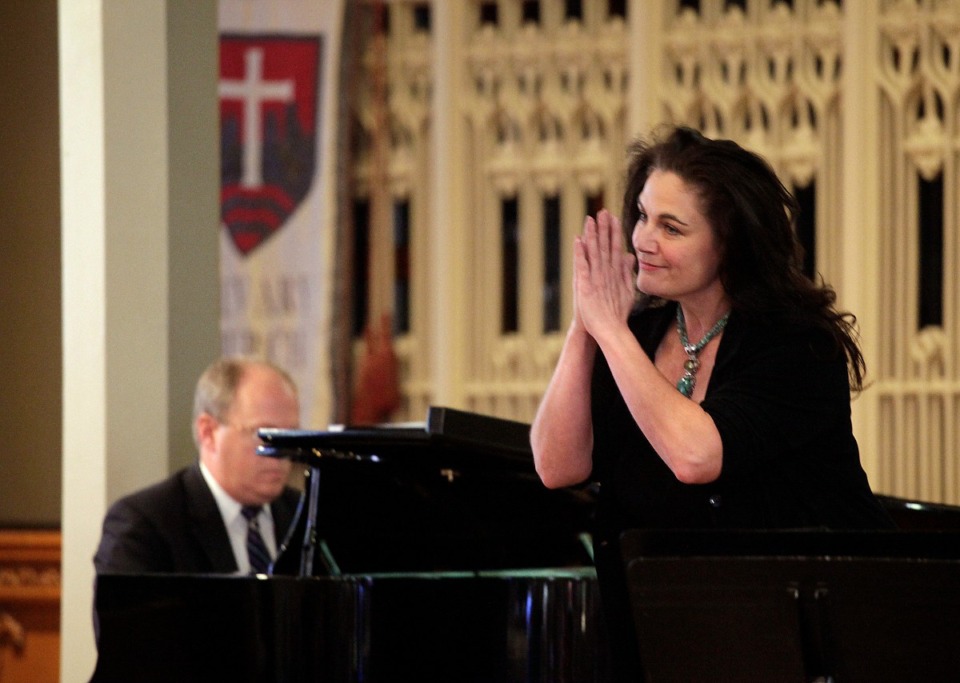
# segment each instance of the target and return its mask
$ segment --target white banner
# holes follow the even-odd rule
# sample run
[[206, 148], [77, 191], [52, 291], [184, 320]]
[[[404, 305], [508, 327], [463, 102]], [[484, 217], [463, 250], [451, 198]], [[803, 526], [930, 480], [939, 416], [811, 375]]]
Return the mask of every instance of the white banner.
[[220, 57], [221, 183], [221, 346], [225, 355], [248, 354], [266, 357], [289, 371], [300, 387], [304, 427], [326, 428], [332, 416], [331, 334], [336, 215], [334, 173], [336, 129], [336, 92], [343, 18], [343, 0], [219, 0]]

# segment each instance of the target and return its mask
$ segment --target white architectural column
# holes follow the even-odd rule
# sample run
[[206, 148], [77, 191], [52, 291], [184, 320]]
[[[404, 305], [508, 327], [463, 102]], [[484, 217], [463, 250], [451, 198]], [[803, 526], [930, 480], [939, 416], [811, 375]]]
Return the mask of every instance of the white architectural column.
[[430, 283], [445, 283], [433, 292], [433, 307], [429, 312], [431, 347], [425, 351], [430, 354], [434, 405], [462, 406], [464, 401], [464, 374], [466, 339], [466, 313], [476, 303], [467, 290], [466, 278], [470, 239], [466, 233], [470, 223], [465, 219], [471, 210], [468, 188], [464, 187], [464, 166], [466, 139], [464, 116], [457, 103], [461, 100], [454, 95], [467, 87], [459, 49], [468, 38], [465, 2], [438, 2], [433, 5], [434, 19], [433, 37], [435, 51], [433, 55], [434, 90], [431, 153], [432, 194], [429, 223], [434, 229], [429, 257]]
[[63, 316], [63, 532], [61, 681], [88, 681], [96, 659], [91, 617], [94, 575], [92, 563], [106, 506], [121, 495], [166, 476], [171, 445], [189, 436], [190, 386], [203, 365], [217, 353], [216, 4], [183, 0], [140, 0], [134, 3], [99, 0], [59, 0], [61, 131]]
[[660, 96], [663, 48], [663, 37], [665, 33], [667, 8], [664, 2], [650, 2], [646, 0], [630, 0], [628, 10], [629, 31], [631, 48], [628, 52], [629, 70], [627, 138], [631, 140], [639, 136], [646, 136], [658, 125], [664, 122]]
[[[843, 204], [841, 228], [843, 232], [842, 280], [836, 283], [840, 308], [855, 312], [860, 327], [862, 347], [868, 370], [868, 382], [877, 380], [880, 307], [878, 277], [880, 238], [880, 151], [883, 147], [879, 138], [879, 88], [876, 76], [878, 47], [878, 4], [872, 0], [850, 0], [844, 4], [843, 67], [843, 179], [840, 194]], [[878, 480], [880, 463], [878, 446], [879, 398], [876, 390], [867, 389], [852, 403], [854, 431], [860, 446], [862, 463], [874, 486]]]

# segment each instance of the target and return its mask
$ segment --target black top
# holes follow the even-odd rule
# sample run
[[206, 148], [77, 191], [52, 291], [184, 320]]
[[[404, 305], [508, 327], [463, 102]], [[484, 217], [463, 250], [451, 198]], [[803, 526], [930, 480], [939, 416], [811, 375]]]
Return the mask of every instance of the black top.
[[[655, 452], [630, 415], [602, 354], [598, 355], [592, 387], [594, 438], [594, 477], [600, 482], [599, 507], [600, 533], [611, 540], [624, 528], [809, 528], [854, 529], [893, 528], [893, 522], [870, 490], [852, 431], [849, 381], [844, 357], [825, 332], [788, 323], [757, 324], [733, 312], [719, 342], [715, 365], [701, 406], [715, 422], [723, 443], [723, 464], [719, 479], [707, 485], [681, 484]], [[651, 360], [660, 341], [675, 322], [676, 304], [667, 304], [632, 315], [628, 323]]]
[[[104, 519], [102, 537], [93, 562], [98, 573], [233, 573], [237, 567], [227, 531], [214, 497], [202, 475], [198, 463], [177, 471], [165, 480], [120, 499], [111, 506]], [[294, 516], [300, 494], [289, 487], [271, 506], [276, 540], [278, 548]]]

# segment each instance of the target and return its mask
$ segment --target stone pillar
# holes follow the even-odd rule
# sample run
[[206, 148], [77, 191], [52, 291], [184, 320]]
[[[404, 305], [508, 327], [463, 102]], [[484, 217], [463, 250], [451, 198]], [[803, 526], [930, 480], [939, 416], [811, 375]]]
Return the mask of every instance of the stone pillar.
[[59, 0], [63, 329], [63, 560], [61, 681], [88, 681], [96, 660], [91, 617], [94, 575], [92, 561], [106, 507], [119, 496], [165, 477], [171, 465], [192, 458], [189, 427], [192, 385], [203, 366], [218, 354], [217, 129], [216, 4], [176, 0], [140, 0], [134, 3], [99, 0]]

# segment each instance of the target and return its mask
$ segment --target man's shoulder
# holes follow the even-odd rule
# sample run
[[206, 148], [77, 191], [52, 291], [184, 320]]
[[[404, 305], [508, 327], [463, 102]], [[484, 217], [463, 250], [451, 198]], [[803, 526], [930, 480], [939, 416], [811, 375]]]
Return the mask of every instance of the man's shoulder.
[[229, 542], [214, 500], [197, 465], [177, 471], [163, 480], [124, 496], [111, 505], [104, 519], [102, 537], [94, 561], [98, 573], [185, 572], [232, 571], [234, 567]]
[[110, 507], [119, 508], [152, 509], [159, 507], [165, 507], [184, 499], [189, 495], [189, 491], [202, 481], [202, 475], [196, 465], [191, 465], [178, 470], [165, 479], [135, 491], [120, 498]]

